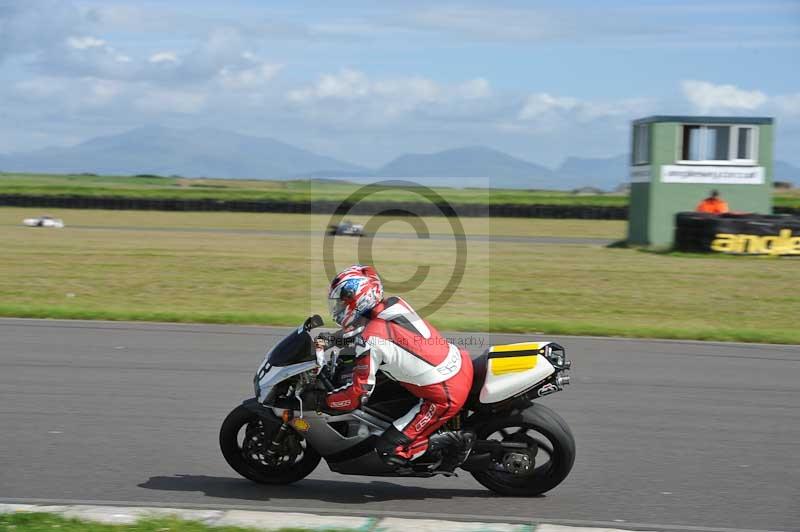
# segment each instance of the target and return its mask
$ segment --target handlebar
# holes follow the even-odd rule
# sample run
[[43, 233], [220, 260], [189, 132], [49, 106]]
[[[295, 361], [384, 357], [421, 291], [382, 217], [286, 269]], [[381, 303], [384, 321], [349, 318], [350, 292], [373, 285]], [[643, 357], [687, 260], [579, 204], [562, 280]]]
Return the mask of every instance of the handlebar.
[[341, 329], [332, 333], [330, 332], [322, 332], [317, 335], [316, 340], [322, 340], [325, 345], [325, 349], [328, 349], [332, 347], [337, 347], [342, 348], [351, 345], [355, 340], [355, 338], [345, 338]]
[[334, 390], [334, 387], [328, 376], [326, 372], [323, 367], [323, 371], [318, 374], [317, 379], [324, 387], [325, 391], [330, 392]]
[[[321, 342], [322, 346], [317, 346], [327, 350], [334, 347], [343, 348], [353, 343], [354, 338], [345, 338], [341, 329], [331, 332], [322, 332], [317, 335], [315, 339], [316, 343]], [[329, 372], [333, 370], [332, 364], [326, 364], [321, 369], [317, 376], [317, 380], [324, 388], [328, 393], [335, 389], [330, 377]]]

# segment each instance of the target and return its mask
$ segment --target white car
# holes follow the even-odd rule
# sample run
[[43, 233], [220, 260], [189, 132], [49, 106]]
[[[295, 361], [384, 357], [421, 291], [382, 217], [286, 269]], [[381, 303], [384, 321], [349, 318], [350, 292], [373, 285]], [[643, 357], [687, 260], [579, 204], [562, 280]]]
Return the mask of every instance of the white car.
[[64, 224], [63, 220], [56, 218], [48, 216], [40, 216], [33, 218], [27, 218], [23, 220], [23, 225], [31, 227], [40, 227], [63, 228]]

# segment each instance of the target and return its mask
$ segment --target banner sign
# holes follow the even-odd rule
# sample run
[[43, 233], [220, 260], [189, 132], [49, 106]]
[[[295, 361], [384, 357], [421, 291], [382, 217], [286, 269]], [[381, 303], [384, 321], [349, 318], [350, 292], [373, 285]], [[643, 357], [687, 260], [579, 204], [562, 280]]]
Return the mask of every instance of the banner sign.
[[683, 251], [718, 252], [731, 254], [760, 255], [800, 256], [800, 217], [784, 215], [715, 215], [691, 212], [677, 214], [676, 222], [675, 247]]
[[663, 165], [661, 169], [661, 183], [708, 184], [712, 185], [721, 184], [764, 184], [764, 167], [711, 166], [673, 165]]
[[651, 179], [651, 168], [648, 164], [648, 166], [635, 166], [631, 167], [630, 172], [630, 177], [631, 183], [649, 183]]

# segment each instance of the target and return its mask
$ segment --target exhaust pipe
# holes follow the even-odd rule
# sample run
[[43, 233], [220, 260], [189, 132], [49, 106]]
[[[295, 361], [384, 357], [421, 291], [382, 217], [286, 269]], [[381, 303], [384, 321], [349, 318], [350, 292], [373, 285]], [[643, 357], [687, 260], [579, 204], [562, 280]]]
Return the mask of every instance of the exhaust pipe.
[[558, 375], [556, 379], [556, 384], [560, 387], [570, 384], [570, 376], [568, 375]]

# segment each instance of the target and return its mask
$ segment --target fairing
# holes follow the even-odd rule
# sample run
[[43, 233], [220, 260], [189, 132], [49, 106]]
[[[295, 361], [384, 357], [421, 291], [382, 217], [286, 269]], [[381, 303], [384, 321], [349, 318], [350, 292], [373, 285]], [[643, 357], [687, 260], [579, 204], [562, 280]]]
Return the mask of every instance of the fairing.
[[480, 403], [485, 404], [496, 403], [521, 394], [531, 389], [555, 373], [556, 369], [544, 355], [547, 348], [548, 343], [538, 343], [526, 342], [522, 343], [490, 347], [488, 354], [488, 363], [485, 375], [485, 379], [480, 391], [479, 398]]
[[314, 345], [311, 336], [307, 331], [300, 327], [288, 335], [271, 349], [268, 353], [266, 359], [269, 364], [273, 366], [287, 366], [298, 363], [316, 360]]
[[266, 359], [254, 379], [255, 394], [260, 404], [275, 398], [274, 397], [273, 391], [277, 385], [292, 377], [309, 371], [314, 370], [318, 367], [316, 360], [287, 366], [272, 366]]

